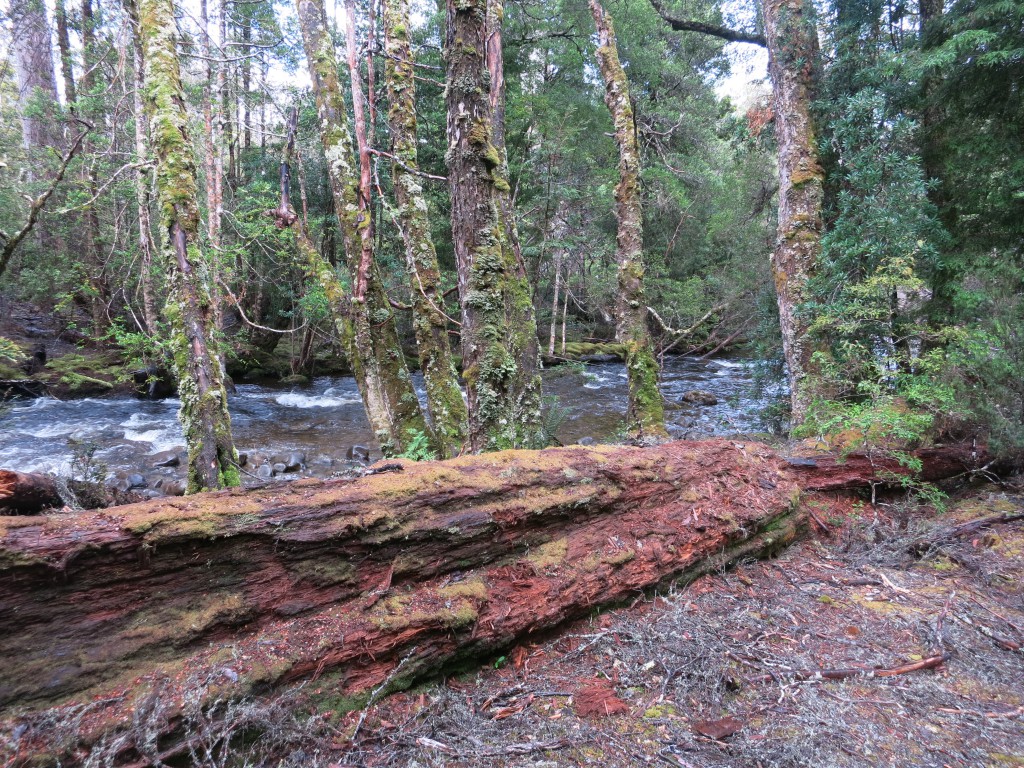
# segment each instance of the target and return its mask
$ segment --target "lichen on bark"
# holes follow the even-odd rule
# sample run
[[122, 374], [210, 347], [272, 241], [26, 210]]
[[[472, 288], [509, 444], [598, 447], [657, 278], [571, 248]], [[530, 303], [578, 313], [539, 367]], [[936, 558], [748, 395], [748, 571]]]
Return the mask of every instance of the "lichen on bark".
[[390, 305], [371, 255], [368, 265], [362, 229], [369, 222], [359, 203], [359, 171], [355, 164], [344, 99], [338, 75], [338, 61], [328, 27], [323, 0], [296, 0], [300, 29], [317, 104], [321, 139], [327, 162], [329, 180], [343, 238], [347, 265], [352, 285], [361, 287], [361, 295], [344, 297], [344, 305], [335, 305], [336, 312], [350, 322], [347, 349], [371, 427], [386, 454], [400, 453], [416, 435], [425, 434], [433, 441], [432, 431], [423, 416], [402, 351]]
[[823, 224], [822, 213], [824, 171], [820, 163], [811, 109], [820, 57], [813, 5], [807, 0], [761, 0], [772, 83], [778, 150], [779, 177], [777, 238], [772, 257], [772, 267], [777, 296], [784, 353], [789, 373], [793, 426], [802, 422], [810, 401], [809, 376], [813, 373], [812, 360], [815, 349], [808, 334], [811, 319], [798, 310], [806, 298], [805, 289], [818, 261]]
[[487, 46], [500, 26], [500, 14], [492, 14], [486, 0], [448, 0], [445, 45], [449, 185], [452, 199], [452, 223], [462, 308], [462, 339], [464, 375], [467, 380], [471, 447], [477, 451], [530, 446], [540, 439], [540, 378], [538, 374], [538, 345], [533, 304], [525, 269], [517, 254], [501, 123], [503, 93], [493, 90], [495, 72], [501, 73], [500, 45]]
[[447, 458], [461, 453], [467, 438], [467, 410], [459, 384], [448, 335], [448, 319], [443, 309], [444, 299], [436, 251], [430, 233], [427, 202], [417, 175], [418, 168], [415, 99], [414, 60], [408, 37], [408, 0], [386, 0], [384, 6], [384, 24], [386, 55], [385, 75], [389, 101], [388, 122], [392, 137], [392, 172], [397, 209], [397, 220], [404, 242], [407, 268], [411, 283], [413, 320], [421, 369], [423, 373], [428, 405], [440, 458]]
[[599, 67], [605, 83], [605, 101], [612, 116], [619, 153], [619, 182], [615, 189], [617, 229], [618, 294], [616, 304], [616, 340], [625, 347], [628, 393], [626, 428], [631, 437], [639, 439], [659, 439], [667, 437], [664, 422], [664, 407], [658, 385], [659, 367], [655, 358], [647, 325], [647, 304], [644, 296], [643, 229], [640, 182], [640, 157], [627, 78], [619, 59], [612, 18], [596, 0], [590, 0], [590, 8], [598, 33], [599, 46], [597, 52]]
[[138, 32], [142, 39], [144, 70], [144, 102], [151, 126], [151, 136], [156, 164], [156, 183], [164, 236], [163, 251], [168, 267], [169, 294], [164, 311], [170, 326], [169, 344], [181, 399], [180, 416], [188, 454], [188, 493], [239, 485], [240, 479], [227, 405], [227, 395], [214, 328], [213, 308], [209, 290], [207, 265], [199, 244], [199, 220], [195, 163], [186, 130], [187, 118], [177, 50], [177, 36], [173, 0], [140, 0], [138, 7]]

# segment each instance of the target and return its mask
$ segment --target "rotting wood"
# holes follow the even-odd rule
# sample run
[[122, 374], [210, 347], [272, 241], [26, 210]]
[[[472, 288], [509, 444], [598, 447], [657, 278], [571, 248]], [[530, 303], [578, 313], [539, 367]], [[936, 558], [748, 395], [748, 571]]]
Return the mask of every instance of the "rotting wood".
[[19, 514], [34, 513], [46, 508], [63, 506], [57, 483], [54, 478], [46, 474], [24, 473], [0, 469], [0, 514]]
[[[248, 492], [238, 490], [149, 502], [71, 516], [0, 518], [0, 618], [9, 629], [0, 640], [0, 723], [25, 712], [92, 701], [76, 737], [87, 743], [128, 718], [140, 697], [159, 695], [170, 722], [197, 687], [216, 697], [237, 697], [314, 676], [357, 708], [370, 691], [399, 689], [448, 665], [494, 652], [606, 604], [621, 602], [666, 581], [694, 578], [742, 558], [770, 555], [796, 538], [806, 522], [797, 502], [801, 485], [830, 486], [822, 479], [838, 467], [819, 458], [817, 471], [798, 470], [763, 444], [716, 440], [670, 443], [654, 448], [602, 446], [497, 453], [429, 463], [391, 462], [403, 470], [374, 474], [355, 481], [306, 481]], [[22, 754], [46, 755], [66, 745], [21, 745]]]

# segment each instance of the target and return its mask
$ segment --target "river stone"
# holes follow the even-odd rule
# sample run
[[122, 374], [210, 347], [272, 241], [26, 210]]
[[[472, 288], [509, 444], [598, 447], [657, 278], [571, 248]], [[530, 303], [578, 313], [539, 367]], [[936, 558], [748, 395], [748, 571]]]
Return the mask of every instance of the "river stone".
[[246, 466], [248, 462], [248, 454], [244, 452], [238, 452], [238, 466], [242, 467]]
[[708, 406], [713, 406], [718, 404], [719, 400], [713, 393], [703, 390], [690, 390], [682, 395], [680, 399], [683, 402], [699, 405]]
[[621, 360], [621, 356], [614, 354], [588, 354], [586, 355], [582, 355], [578, 358], [581, 362], [590, 363], [613, 363]]
[[275, 475], [280, 474], [286, 471], [286, 465], [282, 462], [277, 462], [272, 465], [272, 470]]
[[167, 480], [162, 486], [161, 489], [167, 496], [184, 496], [187, 486], [186, 481], [181, 479]]
[[287, 385], [305, 385], [309, 383], [308, 377], [300, 374], [292, 374], [281, 379], [281, 383]]
[[270, 464], [262, 464], [257, 470], [257, 476], [262, 479], [269, 479], [273, 477], [274, 471]]
[[588, 446], [597, 444], [595, 438], [588, 436], [581, 438], [576, 443], [583, 446]]
[[283, 471], [290, 472], [299, 471], [306, 460], [305, 453], [297, 451], [275, 454], [270, 461], [274, 465], [281, 464], [285, 466]]
[[133, 473], [128, 475], [126, 479], [129, 489], [144, 488], [148, 485], [146, 478], [141, 474], [137, 473]]
[[108, 487], [117, 491], [126, 492], [129, 490], [130, 486], [129, 481], [125, 478], [119, 477], [111, 479], [107, 483]]
[[150, 460], [151, 467], [176, 467], [180, 466], [181, 460], [180, 456], [175, 450], [168, 450], [159, 452], [153, 455]]
[[346, 459], [350, 461], [356, 461], [366, 465], [369, 461], [370, 455], [370, 449], [365, 446], [356, 444], [350, 447], [346, 454]]

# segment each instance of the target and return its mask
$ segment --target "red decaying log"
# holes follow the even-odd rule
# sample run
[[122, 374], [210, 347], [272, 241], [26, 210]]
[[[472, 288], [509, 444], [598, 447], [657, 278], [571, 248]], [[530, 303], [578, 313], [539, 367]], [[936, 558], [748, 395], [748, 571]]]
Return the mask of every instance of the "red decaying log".
[[34, 513], [46, 508], [63, 506], [56, 482], [51, 476], [40, 474], [29, 474], [0, 469], [0, 515]]
[[147, 502], [88, 513], [42, 517], [0, 517], [0, 692], [0, 722], [23, 712], [91, 700], [78, 736], [86, 742], [130, 717], [139, 698], [156, 693], [171, 720], [198, 685], [217, 696], [239, 696], [287, 681], [316, 677], [355, 706], [384, 681], [397, 688], [457, 660], [481, 656], [669, 580], [694, 577], [740, 558], [765, 555], [795, 539], [805, 520], [798, 504], [800, 483], [829, 474], [835, 467], [820, 459], [818, 472], [795, 468], [762, 444], [719, 441], [671, 443], [654, 448], [599, 446], [495, 453], [430, 463], [394, 462], [390, 470], [354, 481], [303, 481], [250, 492], [232, 491]]
[[873, 484], [882, 485], [898, 485], [900, 478], [914, 476], [916, 480], [930, 482], [958, 476], [984, 464], [986, 453], [984, 447], [970, 444], [955, 444], [923, 448], [907, 454], [908, 458], [920, 462], [921, 471], [915, 474], [890, 451], [879, 451], [875, 453], [852, 453], [844, 456], [830, 453], [817, 453], [807, 456], [795, 456], [787, 458], [791, 471], [803, 490], [824, 491], [846, 490], [869, 487]]

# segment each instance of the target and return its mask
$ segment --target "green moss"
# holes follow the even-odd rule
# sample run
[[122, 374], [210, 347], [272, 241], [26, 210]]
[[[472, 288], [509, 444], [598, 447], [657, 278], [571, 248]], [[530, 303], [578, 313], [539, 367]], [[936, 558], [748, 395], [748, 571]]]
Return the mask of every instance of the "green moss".
[[559, 539], [547, 542], [538, 547], [529, 554], [527, 558], [538, 570], [543, 570], [550, 567], [561, 565], [566, 559], [568, 547], [568, 539], [564, 537]]
[[438, 590], [438, 595], [444, 599], [449, 599], [458, 597], [473, 598], [480, 600], [485, 600], [488, 595], [488, 589], [482, 579], [477, 578], [449, 585]]

